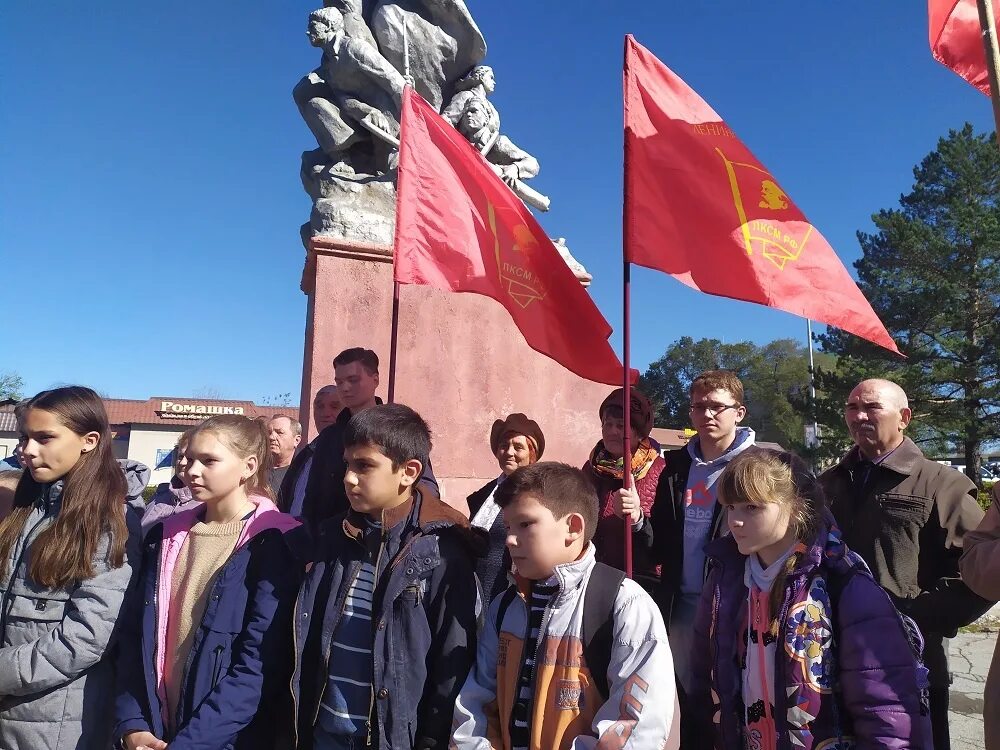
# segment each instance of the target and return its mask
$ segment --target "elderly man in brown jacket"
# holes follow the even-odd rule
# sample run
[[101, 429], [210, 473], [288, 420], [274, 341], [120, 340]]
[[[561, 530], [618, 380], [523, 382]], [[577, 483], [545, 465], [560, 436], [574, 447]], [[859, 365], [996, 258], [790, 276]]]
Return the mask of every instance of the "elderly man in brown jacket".
[[[960, 563], [962, 577], [971, 590], [990, 600], [1000, 600], [1000, 482], [992, 488], [992, 505], [977, 529], [965, 535], [964, 550]], [[985, 698], [983, 714], [985, 723], [985, 750], [1000, 750], [1000, 644], [995, 650], [985, 689]]]
[[886, 380], [865, 380], [851, 392], [845, 408], [845, 419], [855, 445], [838, 464], [825, 472], [820, 478], [846, 544], [866, 561], [878, 583], [890, 594], [899, 610], [913, 618], [925, 637], [924, 661], [929, 670], [931, 718], [935, 750], [950, 750], [948, 711], [950, 676], [948, 664], [948, 640], [960, 627], [971, 623], [989, 608], [989, 603], [969, 590], [960, 577], [958, 566], [965, 535], [979, 524], [984, 514], [976, 502], [976, 485], [964, 474], [925, 458], [919, 448], [902, 433], [912, 418], [905, 393], [897, 384]]

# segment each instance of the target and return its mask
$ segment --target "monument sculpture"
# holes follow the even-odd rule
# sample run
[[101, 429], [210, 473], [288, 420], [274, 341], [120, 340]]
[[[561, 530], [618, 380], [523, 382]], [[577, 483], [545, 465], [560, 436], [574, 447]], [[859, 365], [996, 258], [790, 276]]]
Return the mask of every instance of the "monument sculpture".
[[326, 0], [324, 7], [309, 14], [307, 34], [310, 44], [323, 51], [319, 66], [296, 85], [292, 97], [319, 147], [303, 154], [301, 176], [305, 190], [314, 201], [310, 223], [303, 227], [303, 240], [323, 236], [375, 244], [391, 245], [394, 217], [394, 186], [400, 124], [400, 105], [404, 86], [408, 83], [444, 115], [479, 150], [502, 178], [527, 205], [547, 211], [550, 200], [524, 183], [539, 173], [538, 161], [500, 132], [500, 114], [489, 98], [496, 86], [492, 68], [480, 64], [486, 53], [486, 42], [462, 0]]
[[[539, 161], [504, 132], [493, 96], [497, 83], [493, 68], [483, 64], [487, 44], [463, 0], [324, 0], [324, 7], [309, 14], [306, 37], [319, 52], [319, 64], [294, 87], [293, 98], [318, 147], [302, 154], [301, 180], [313, 203], [310, 221], [301, 228], [307, 255], [301, 283], [307, 302], [300, 416], [309, 438], [316, 434], [309, 406], [318, 387], [330, 381], [330, 362], [339, 351], [352, 346], [372, 348], [388, 364], [394, 305], [392, 262], [401, 99], [408, 84], [465, 137], [513, 192], [533, 210], [548, 210], [549, 199], [528, 185], [539, 173]], [[597, 424], [594, 405], [601, 403], [611, 388], [583, 379], [530, 348], [503, 307], [481, 295], [448, 293], [420, 285], [400, 288], [397, 319], [399, 340], [395, 399], [416, 406], [435, 431], [435, 471], [445, 496], [461, 507], [466, 494], [496, 472], [492, 455], [468, 456], [467, 445], [479, 444], [501, 410], [545, 414], [546, 428], [556, 436], [547, 451], [557, 459], [579, 463], [591, 448]], [[592, 280], [561, 238], [554, 240], [559, 253], [583, 286]]]

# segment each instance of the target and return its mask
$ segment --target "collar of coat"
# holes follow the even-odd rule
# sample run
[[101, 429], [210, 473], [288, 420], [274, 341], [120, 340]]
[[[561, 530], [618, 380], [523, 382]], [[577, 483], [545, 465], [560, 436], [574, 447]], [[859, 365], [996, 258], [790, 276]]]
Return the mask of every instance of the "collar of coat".
[[[901, 475], [908, 476], [914, 473], [921, 462], [925, 460], [924, 454], [910, 438], [904, 436], [902, 443], [881, 461], [876, 464], [876, 466], [888, 469]], [[857, 464], [866, 459], [862, 455], [859, 448], [855, 445], [838, 464], [838, 468], [853, 470]]]
[[[470, 526], [468, 518], [463, 514], [432, 495], [423, 493], [415, 488], [410, 499], [383, 514], [384, 529], [389, 530], [408, 518], [421, 534], [433, 534], [449, 527], [456, 530], [474, 556], [481, 557], [488, 547], [488, 535], [483, 530]], [[366, 522], [364, 514], [352, 509], [347, 512], [342, 523], [342, 529], [345, 535], [356, 541], [362, 541]]]

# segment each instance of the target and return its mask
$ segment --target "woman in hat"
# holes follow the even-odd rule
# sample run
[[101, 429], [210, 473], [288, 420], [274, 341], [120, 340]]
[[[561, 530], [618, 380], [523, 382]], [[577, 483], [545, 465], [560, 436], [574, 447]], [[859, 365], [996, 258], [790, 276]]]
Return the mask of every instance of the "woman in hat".
[[484, 529], [489, 533], [489, 551], [478, 561], [476, 572], [482, 585], [487, 604], [506, 587], [510, 561], [506, 546], [506, 532], [499, 507], [494, 500], [497, 489], [502, 481], [519, 467], [534, 463], [540, 459], [545, 447], [544, 436], [538, 424], [521, 413], [514, 413], [501, 420], [495, 420], [490, 433], [490, 447], [499, 464], [501, 472], [499, 476], [467, 497], [472, 525]]
[[[602, 403], [599, 410], [603, 437], [596, 445], [583, 469], [594, 484], [600, 504], [598, 525], [593, 540], [599, 561], [624, 570], [625, 562], [622, 499], [629, 494], [624, 489], [624, 390], [620, 388], [612, 392]], [[641, 511], [639, 518], [633, 525], [633, 531], [639, 531], [647, 520], [658, 490], [658, 485], [665, 466], [657, 445], [650, 438], [653, 422], [653, 410], [649, 399], [639, 390], [632, 388], [630, 394], [630, 448], [632, 452], [631, 471]], [[656, 568], [633, 554], [634, 578], [648, 590], [652, 588], [658, 577]]]

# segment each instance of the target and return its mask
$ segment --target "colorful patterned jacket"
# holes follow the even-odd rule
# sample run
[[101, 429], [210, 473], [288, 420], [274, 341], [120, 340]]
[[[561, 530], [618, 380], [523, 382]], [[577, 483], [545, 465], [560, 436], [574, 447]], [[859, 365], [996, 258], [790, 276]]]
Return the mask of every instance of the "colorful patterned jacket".
[[[584, 593], [596, 560], [592, 543], [579, 561], [555, 567], [560, 590], [552, 597], [544, 614], [534, 678], [530, 730], [530, 750], [669, 750], [678, 748], [679, 728], [673, 667], [664, 625], [653, 600], [633, 581], [625, 579], [618, 591], [607, 680], [610, 696], [605, 702], [593, 681], [583, 655], [582, 633]], [[458, 695], [450, 750], [511, 750], [511, 717], [522, 661], [522, 650], [528, 625], [528, 607], [524, 598], [528, 582], [518, 579], [519, 596], [515, 597], [497, 624], [502, 597], [494, 599], [479, 639], [475, 665]]]
[[[907, 627], [884, 590], [876, 584], [861, 558], [847, 548], [827, 512], [825, 526], [811, 545], [800, 544], [784, 584], [774, 675], [774, 710], [777, 750], [846, 750], [850, 748], [933, 748], [925, 698], [926, 672], [915, 655]], [[748, 591], [744, 581], [745, 560], [731, 537], [720, 538], [705, 547], [712, 563], [695, 626], [695, 671], [691, 704], [700, 712], [696, 718], [706, 748], [743, 750], [745, 715], [738, 653], [747, 622]]]

